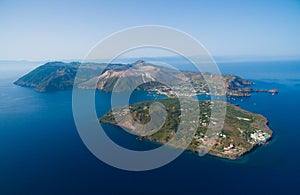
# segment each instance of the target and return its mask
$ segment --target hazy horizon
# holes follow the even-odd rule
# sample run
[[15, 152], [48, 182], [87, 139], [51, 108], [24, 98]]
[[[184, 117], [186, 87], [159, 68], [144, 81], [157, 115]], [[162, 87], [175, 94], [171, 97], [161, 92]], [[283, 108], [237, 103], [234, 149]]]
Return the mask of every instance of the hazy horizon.
[[[257, 56], [243, 55], [233, 56], [229, 55], [231, 56], [212, 56], [212, 57], [215, 61], [220, 63], [233, 62], [254, 62], [273, 61], [298, 61], [300, 60], [300, 56]], [[71, 62], [80, 62], [85, 61], [85, 59], [75, 58], [54, 58], [52, 59], [37, 60], [19, 59], [0, 59], [0, 62], [37, 62], [41, 63], [54, 61]], [[174, 56], [133, 56], [135, 57], [118, 58], [121, 60], [136, 60], [140, 59], [146, 61], [150, 59], [152, 60], [157, 59], [177, 59], [182, 57]], [[106, 59], [102, 59], [98, 58], [100, 59], [93, 59], [89, 61], [92, 62], [108, 62], [112, 59], [104, 58]]]
[[146, 25], [153, 25], [166, 26], [177, 29], [187, 33], [202, 43], [212, 56], [256, 56], [270, 58], [300, 58], [300, 28], [299, 24], [300, 18], [300, 1], [254, 1], [242, 2], [230, 0], [225, 2], [219, 1], [191, 1], [187, 2], [159, 1], [108, 1], [71, 1], [53, 1], [49, 2], [29, 0], [20, 2], [4, 0], [0, 2], [0, 21], [3, 29], [0, 33], [0, 59], [5, 60], [47, 61], [69, 59], [83, 59], [96, 44], [113, 33], [132, 27]]

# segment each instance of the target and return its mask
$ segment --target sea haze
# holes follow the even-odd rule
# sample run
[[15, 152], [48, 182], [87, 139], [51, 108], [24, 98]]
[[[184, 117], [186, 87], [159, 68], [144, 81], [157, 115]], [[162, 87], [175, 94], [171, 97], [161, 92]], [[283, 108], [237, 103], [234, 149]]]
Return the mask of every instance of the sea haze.
[[[19, 87], [12, 84], [20, 75], [26, 73], [25, 69], [17, 70], [9, 70], [9, 76], [0, 77], [0, 190], [0, 194], [15, 194], [94, 193], [104, 194], [111, 193], [130, 193], [153, 194], [158, 192], [163, 193], [222, 193], [226, 192], [243, 194], [264, 193], [271, 194], [300, 193], [300, 188], [298, 187], [300, 171], [299, 139], [300, 135], [299, 126], [300, 107], [299, 103], [300, 95], [300, 61], [281, 61], [277, 62], [247, 62], [218, 64], [223, 73], [237, 75], [255, 82], [257, 88], [268, 89], [275, 88], [279, 90], [279, 94], [259, 93], [254, 94], [249, 98], [232, 98], [228, 100], [247, 110], [264, 115], [269, 119], [269, 125], [274, 133], [274, 137], [269, 145], [259, 148], [236, 161], [226, 160], [206, 155], [202, 158], [187, 151], [170, 164], [155, 170], [143, 172], [130, 172], [117, 169], [105, 164], [92, 155], [81, 141], [73, 121], [71, 91], [64, 91], [49, 93], [37, 93], [31, 89]], [[139, 140], [115, 126], [105, 124], [105, 129], [108, 135], [116, 142], [131, 149], [144, 150], [158, 147], [153, 143]], [[110, 109], [109, 102], [110, 98], [109, 94], [97, 91], [95, 99], [98, 114], [102, 115]], [[131, 97], [131, 103], [153, 98], [141, 90]], [[191, 68], [179, 63], [175, 66], [181, 69], [189, 70]], [[1, 75], [8, 75], [3, 65], [0, 71]], [[35, 63], [27, 67], [35, 67]]]

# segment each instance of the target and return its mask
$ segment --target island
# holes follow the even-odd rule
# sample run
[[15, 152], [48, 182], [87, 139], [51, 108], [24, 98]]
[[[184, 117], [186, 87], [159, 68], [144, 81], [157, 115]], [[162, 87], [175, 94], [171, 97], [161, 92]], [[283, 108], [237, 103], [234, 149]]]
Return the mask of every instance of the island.
[[[199, 121], [190, 121], [190, 122], [199, 124], [193, 139], [186, 150], [197, 152], [200, 150], [203, 145], [210, 141], [210, 136], [215, 136], [214, 142], [212, 148], [208, 151], [211, 155], [234, 160], [242, 156], [258, 146], [267, 144], [272, 137], [272, 132], [268, 125], [268, 120], [263, 116], [249, 112], [229, 103], [226, 103], [227, 111], [223, 127], [221, 131], [217, 131], [210, 135], [206, 133], [209, 123], [215, 124], [215, 119], [210, 118], [211, 109], [214, 103], [213, 101], [205, 100], [198, 100], [200, 110], [199, 117]], [[121, 107], [110, 111], [98, 119], [101, 123], [107, 123], [120, 126], [134, 132], [140, 130], [133, 127], [133, 123], [146, 124], [150, 121], [149, 107], [154, 101], [139, 102], [128, 107]], [[165, 144], [176, 134], [181, 115], [180, 106], [177, 98], [167, 98], [165, 99], [155, 100], [164, 105], [167, 111], [167, 117], [162, 127], [158, 131], [153, 134], [145, 136], [137, 136], [137, 139], [153, 141], [161, 144]], [[116, 122], [115, 117], [122, 118]], [[192, 108], [190, 108], [189, 112], [193, 112]]]
[[[69, 63], [61, 62], [49, 62], [37, 68], [15, 81], [14, 84], [24, 87], [32, 88], [38, 92], [48, 92], [62, 90], [69, 90], [75, 88], [86, 90], [90, 89], [103, 91], [108, 93], [138, 90], [145, 90], [152, 93], [165, 95], [166, 99], [156, 100], [164, 105], [167, 111], [167, 117], [160, 130], [150, 135], [142, 136], [138, 136], [138, 139], [157, 142], [161, 144], [165, 144], [175, 135], [182, 116], [178, 102], [178, 97], [184, 97], [199, 101], [200, 113], [195, 113], [199, 116], [199, 121], [190, 121], [193, 123], [199, 124], [192, 140], [187, 149], [194, 152], [198, 152], [205, 145], [211, 141], [211, 135], [216, 138], [208, 154], [229, 159], [236, 159], [242, 156], [257, 146], [266, 144], [272, 137], [272, 132], [269, 128], [267, 119], [261, 115], [249, 112], [235, 105], [223, 102], [227, 109], [225, 120], [220, 132], [216, 132], [212, 135], [206, 133], [210, 123], [215, 124], [215, 118], [211, 118], [211, 108], [216, 104], [215, 100], [198, 100], [197, 95], [219, 96], [220, 95], [243, 97], [249, 97], [253, 93], [261, 92], [266, 93], [277, 94], [279, 90], [273, 89], [258, 89], [253, 87], [256, 83], [234, 75], [224, 75], [205, 72], [177, 71], [171, 68], [164, 66], [160, 66], [140, 60], [132, 64], [104, 63], [84, 62], [86, 63], [74, 62]], [[100, 118], [100, 122], [108, 123], [121, 126], [134, 132], [139, 130], [133, 128], [132, 123], [147, 124], [150, 120], [149, 107], [154, 101], [146, 101], [130, 105], [130, 108], [118, 108], [118, 111], [111, 111]], [[126, 82], [119, 82], [119, 88], [114, 88], [118, 80], [124, 76], [127, 78]], [[155, 78], [174, 84], [172, 87], [157, 81]], [[121, 122], [116, 123], [114, 116], [122, 118]], [[220, 89], [218, 82], [222, 83], [224, 87]], [[132, 116], [133, 121], [124, 116]], [[195, 112], [191, 106], [189, 112]], [[192, 89], [194, 93], [188, 93]], [[188, 80], [190, 86], [186, 85]], [[133, 90], [131, 86], [136, 86]], [[212, 93], [211, 89], [215, 89]]]
[[[32, 88], [38, 92], [48, 92], [60, 90], [69, 90], [74, 87], [82, 89], [96, 89], [107, 92], [111, 92], [116, 82], [120, 76], [128, 74], [130, 78], [128, 81], [130, 83], [125, 83], [121, 90], [126, 90], [130, 86], [146, 81], [146, 83], [136, 88], [136, 90], [152, 90], [159, 94], [164, 94], [169, 97], [173, 96], [171, 88], [158, 82], [153, 79], [158, 77], [175, 85], [175, 90], [184, 92], [185, 89], [189, 90], [186, 85], [187, 80], [191, 81], [192, 86], [197, 94], [217, 95], [219, 94], [210, 94], [208, 83], [203, 77], [210, 78], [212, 84], [216, 80], [223, 80], [225, 86], [227, 95], [231, 96], [250, 97], [251, 93], [262, 92], [268, 92], [274, 94], [278, 93], [278, 90], [274, 89], [258, 89], [250, 87], [254, 85], [255, 83], [234, 75], [227, 75], [215, 74], [204, 72], [180, 71], [180, 72], [168, 67], [156, 65], [140, 60], [131, 64], [112, 64], [88, 62], [83, 63], [77, 62], [66, 63], [64, 62], [49, 62], [36, 68], [13, 83], [19, 86]], [[77, 83], [73, 82], [77, 74]], [[80, 74], [77, 73], [80, 66]], [[129, 68], [131, 70], [129, 75], [128, 72]]]

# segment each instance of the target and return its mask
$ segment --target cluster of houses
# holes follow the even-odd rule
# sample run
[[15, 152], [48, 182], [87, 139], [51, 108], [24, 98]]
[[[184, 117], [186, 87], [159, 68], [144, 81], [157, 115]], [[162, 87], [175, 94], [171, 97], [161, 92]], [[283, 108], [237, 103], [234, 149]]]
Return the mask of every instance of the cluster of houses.
[[130, 109], [129, 108], [125, 108], [119, 111], [113, 111], [111, 114], [115, 116], [124, 116], [128, 115], [129, 112], [130, 114]]
[[188, 83], [181, 83], [179, 84], [172, 87], [173, 88], [166, 86], [160, 86], [160, 88], [158, 89], [154, 89], [150, 90], [153, 91], [159, 94], [164, 94], [168, 96], [173, 96], [175, 95], [183, 97], [189, 97], [193, 96], [198, 93], [203, 94], [209, 94], [206, 89], [205, 85], [202, 85], [192, 86]]
[[251, 140], [251, 142], [249, 143], [256, 144], [265, 144], [270, 137], [270, 134], [267, 133], [262, 131], [263, 130], [258, 130], [254, 131], [254, 132], [250, 134]]
[[230, 143], [230, 145], [226, 147], [222, 148], [225, 150], [223, 151], [229, 151], [233, 149], [234, 149], [234, 144], [232, 143]]
[[[195, 135], [194, 138], [199, 142], [205, 145], [206, 143], [211, 141], [212, 140], [208, 139], [207, 140], [208, 136], [203, 134], [204, 133], [200, 133], [200, 135]], [[236, 152], [237, 151], [235, 145], [232, 143], [231, 142], [228, 146], [224, 146], [223, 149], [224, 152], [228, 154], [228, 153], [232, 153], [231, 154]], [[226, 137], [226, 135], [221, 133], [218, 133], [219, 137], [227, 138]]]

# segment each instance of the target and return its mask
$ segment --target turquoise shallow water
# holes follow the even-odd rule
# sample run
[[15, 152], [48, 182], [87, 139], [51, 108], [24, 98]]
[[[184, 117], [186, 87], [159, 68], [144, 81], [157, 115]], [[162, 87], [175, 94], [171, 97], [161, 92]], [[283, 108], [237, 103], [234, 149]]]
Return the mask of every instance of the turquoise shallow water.
[[[265, 115], [269, 120], [269, 124], [274, 133], [274, 137], [271, 143], [264, 147], [259, 148], [237, 161], [225, 160], [210, 156], [199, 157], [194, 154], [186, 152], [170, 164], [155, 170], [143, 172], [130, 172], [116, 169], [105, 164], [98, 160], [86, 149], [79, 136], [74, 124], [71, 105], [71, 92], [67, 91], [43, 94], [37, 93], [30, 89], [22, 88], [11, 84], [18, 76], [13, 76], [0, 80], [0, 190], [0, 194], [18, 194], [89, 193], [138, 193], [142, 194], [149, 193], [222, 193], [248, 194], [259, 193], [277, 194], [288, 193], [299, 194], [300, 158], [299, 124], [300, 108], [299, 102], [300, 96], [300, 62], [247, 62], [234, 64], [223, 64], [219, 66], [224, 73], [232, 73], [255, 81], [258, 88], [275, 88], [280, 90], [279, 94], [275, 95], [258, 93], [249, 98], [237, 98], [229, 100], [248, 110]], [[135, 140], [135, 137], [111, 125], [104, 125], [107, 133], [115, 142], [132, 149], [144, 150], [158, 147], [153, 143]], [[109, 108], [109, 95], [104, 93], [97, 93], [96, 98], [102, 101], [97, 101], [96, 107], [99, 115], [105, 113]], [[134, 103], [150, 97], [144, 92], [139, 92], [131, 99]]]

